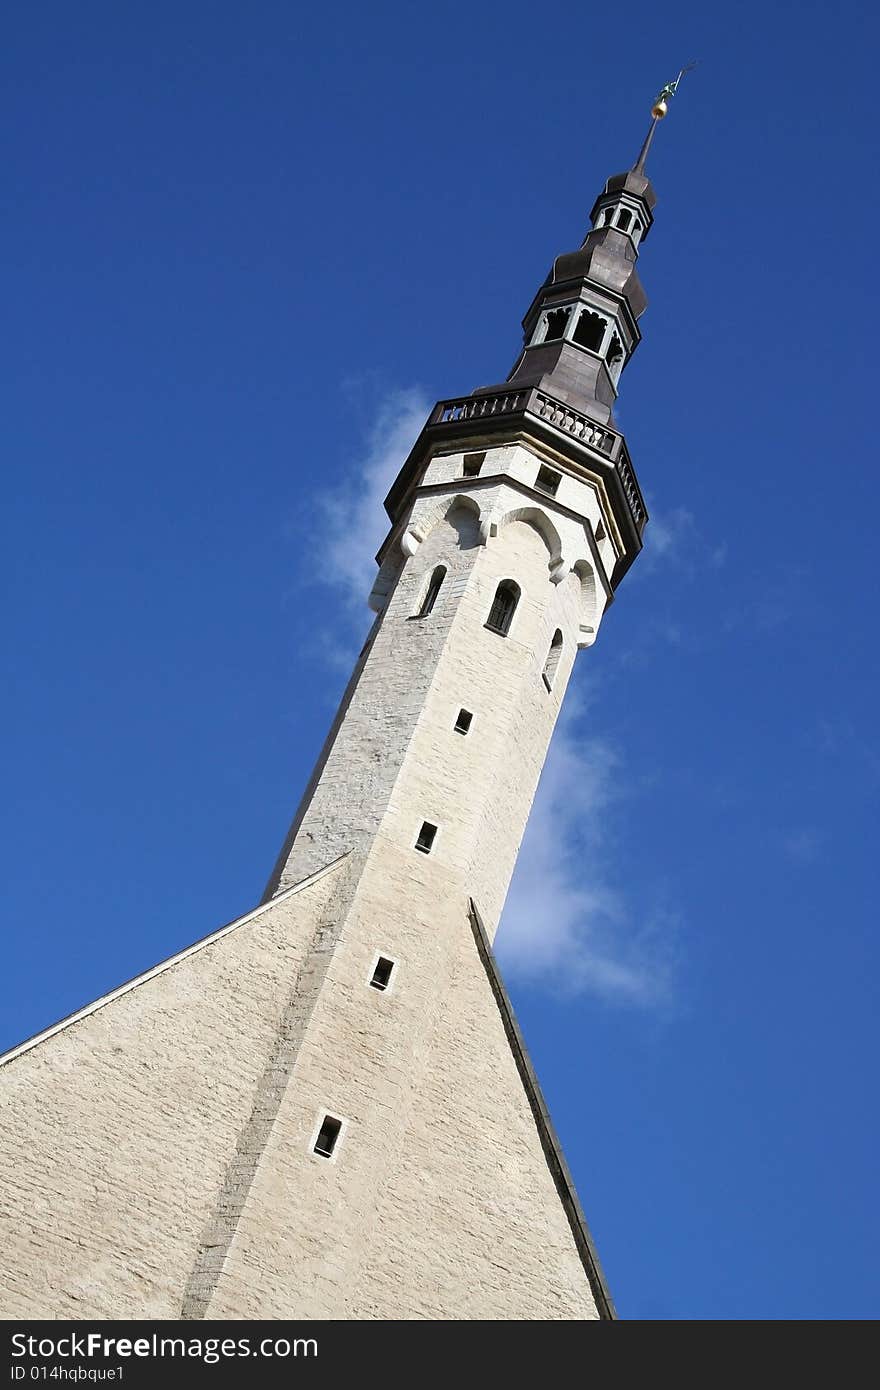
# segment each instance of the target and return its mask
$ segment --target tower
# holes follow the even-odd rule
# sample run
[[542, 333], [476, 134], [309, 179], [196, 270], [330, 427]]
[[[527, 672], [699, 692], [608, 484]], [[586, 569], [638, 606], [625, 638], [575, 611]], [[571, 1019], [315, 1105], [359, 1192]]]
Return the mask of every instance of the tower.
[[387, 496], [389, 527], [370, 600], [376, 618], [259, 907], [0, 1058], [6, 1317], [608, 1319], [614, 1307], [490, 948], [549, 743], [578, 650], [593, 645], [606, 606], [641, 549], [646, 510], [613, 407], [646, 301], [635, 267], [656, 203], [644, 166], [650, 135], [635, 167], [606, 181], [580, 249], [558, 256], [524, 317], [524, 345], [505, 381], [436, 405]]

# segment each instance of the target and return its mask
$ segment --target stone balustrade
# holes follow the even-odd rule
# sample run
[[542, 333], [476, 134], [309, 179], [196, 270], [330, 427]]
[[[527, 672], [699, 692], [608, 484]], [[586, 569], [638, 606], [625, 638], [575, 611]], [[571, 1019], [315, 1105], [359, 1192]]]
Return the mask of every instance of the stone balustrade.
[[520, 413], [533, 415], [597, 452], [614, 465], [622, 486], [633, 521], [641, 534], [647, 519], [645, 504], [627, 452], [623, 436], [535, 388], [458, 398], [438, 402], [430, 420], [431, 425], [451, 424]]

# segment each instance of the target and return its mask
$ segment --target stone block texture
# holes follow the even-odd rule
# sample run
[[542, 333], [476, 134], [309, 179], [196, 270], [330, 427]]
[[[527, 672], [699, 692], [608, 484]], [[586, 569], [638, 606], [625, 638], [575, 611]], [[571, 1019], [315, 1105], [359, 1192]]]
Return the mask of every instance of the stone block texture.
[[[435, 856], [458, 871], [462, 888], [477, 901], [491, 936], [495, 930], [577, 649], [593, 642], [606, 600], [601, 559], [593, 534], [600, 517], [594, 489], [581, 480], [566, 478], [566, 507], [525, 494], [512, 482], [514, 466], [533, 481], [542, 461], [523, 448], [488, 451], [483, 479], [444, 478], [421, 489], [400, 532], [415, 553], [397, 545], [384, 564], [394, 568], [382, 609], [357, 666], [270, 883], [269, 895], [307, 876], [328, 859], [353, 847], [364, 853], [377, 835], [411, 847], [424, 820], [439, 826]], [[485, 626], [498, 584], [508, 578], [522, 593], [506, 638]], [[432, 573], [442, 564], [447, 572], [431, 614], [418, 618], [419, 604]], [[541, 676], [555, 631], [562, 634], [562, 654], [550, 691]], [[471, 732], [464, 738], [452, 732], [459, 708], [473, 712]], [[454, 466], [443, 459], [443, 474]]]
[[277, 900], [270, 908], [3, 1063], [0, 1076], [0, 1316], [59, 1318], [179, 1317], [182, 1295], [239, 1135], [251, 1115], [258, 1084], [274, 1046], [289, 991], [297, 979], [338, 870], [301, 891]]
[[[311, 885], [282, 894], [232, 930], [10, 1058], [0, 1067], [1, 1315], [8, 1318], [596, 1319], [596, 1299], [469, 925], [467, 904], [441, 870], [432, 886], [409, 877], [406, 851], [379, 845], [362, 865], [351, 856]], [[332, 1163], [312, 1152], [316, 1127], [328, 1111], [346, 1122]], [[378, 949], [396, 959], [393, 989], [380, 993], [368, 983]], [[409, 885], [407, 912], [391, 900]]]

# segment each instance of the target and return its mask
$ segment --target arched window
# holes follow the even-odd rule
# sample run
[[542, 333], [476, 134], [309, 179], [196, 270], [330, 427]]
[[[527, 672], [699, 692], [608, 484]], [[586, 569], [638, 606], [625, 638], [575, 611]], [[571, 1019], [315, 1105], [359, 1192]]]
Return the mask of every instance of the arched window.
[[551, 689], [562, 653], [563, 645], [563, 638], [561, 630], [557, 629], [554, 633], [542, 673], [542, 677], [547, 690]]
[[624, 208], [619, 211], [617, 218], [617, 227], [622, 231], [628, 231], [632, 220], [632, 214], [629, 210]]
[[422, 599], [416, 612], [412, 617], [421, 618], [428, 616], [434, 608], [437, 598], [447, 573], [446, 566], [439, 565], [432, 572], [423, 593]]
[[503, 636], [507, 636], [520, 595], [520, 588], [512, 580], [504, 580], [499, 583], [487, 621], [485, 625], [488, 629]]
[[566, 306], [549, 311], [546, 318], [546, 326], [545, 341], [555, 340], [564, 337], [571, 311], [571, 306]]

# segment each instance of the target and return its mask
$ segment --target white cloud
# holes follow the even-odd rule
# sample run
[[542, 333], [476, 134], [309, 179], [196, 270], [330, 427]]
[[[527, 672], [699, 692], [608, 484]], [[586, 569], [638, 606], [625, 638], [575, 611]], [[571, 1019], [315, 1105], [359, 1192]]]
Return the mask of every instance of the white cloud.
[[615, 849], [607, 828], [621, 771], [621, 758], [606, 740], [578, 734], [579, 710], [563, 715], [555, 733], [519, 857], [498, 936], [498, 954], [508, 973], [563, 993], [590, 993], [621, 1004], [656, 1005], [668, 1000], [672, 983], [677, 927], [674, 915], [659, 907], [638, 915], [628, 895], [615, 886]]
[[651, 513], [648, 527], [645, 532], [645, 559], [651, 556], [663, 560], [680, 560], [696, 532], [695, 517], [686, 507], [677, 507], [664, 514]]
[[388, 531], [388, 519], [383, 506], [384, 498], [420, 432], [433, 402], [417, 387], [388, 393], [374, 415], [366, 442], [365, 453], [357, 468], [343, 486], [318, 498], [326, 533], [321, 537], [328, 580], [339, 585], [350, 601], [365, 611], [367, 598], [376, 575], [375, 554]]
[[822, 831], [812, 826], [793, 827], [782, 835], [782, 846], [787, 856], [796, 863], [804, 865], [814, 863], [821, 855], [825, 838]]
[[680, 506], [657, 512], [653, 502], [649, 502], [649, 521], [644, 534], [644, 550], [632, 573], [642, 577], [653, 572], [659, 566], [669, 566], [682, 570], [690, 579], [704, 573], [707, 568], [715, 570], [722, 568], [727, 561], [728, 547], [724, 539], [711, 544], [701, 530], [694, 513], [686, 507]]

